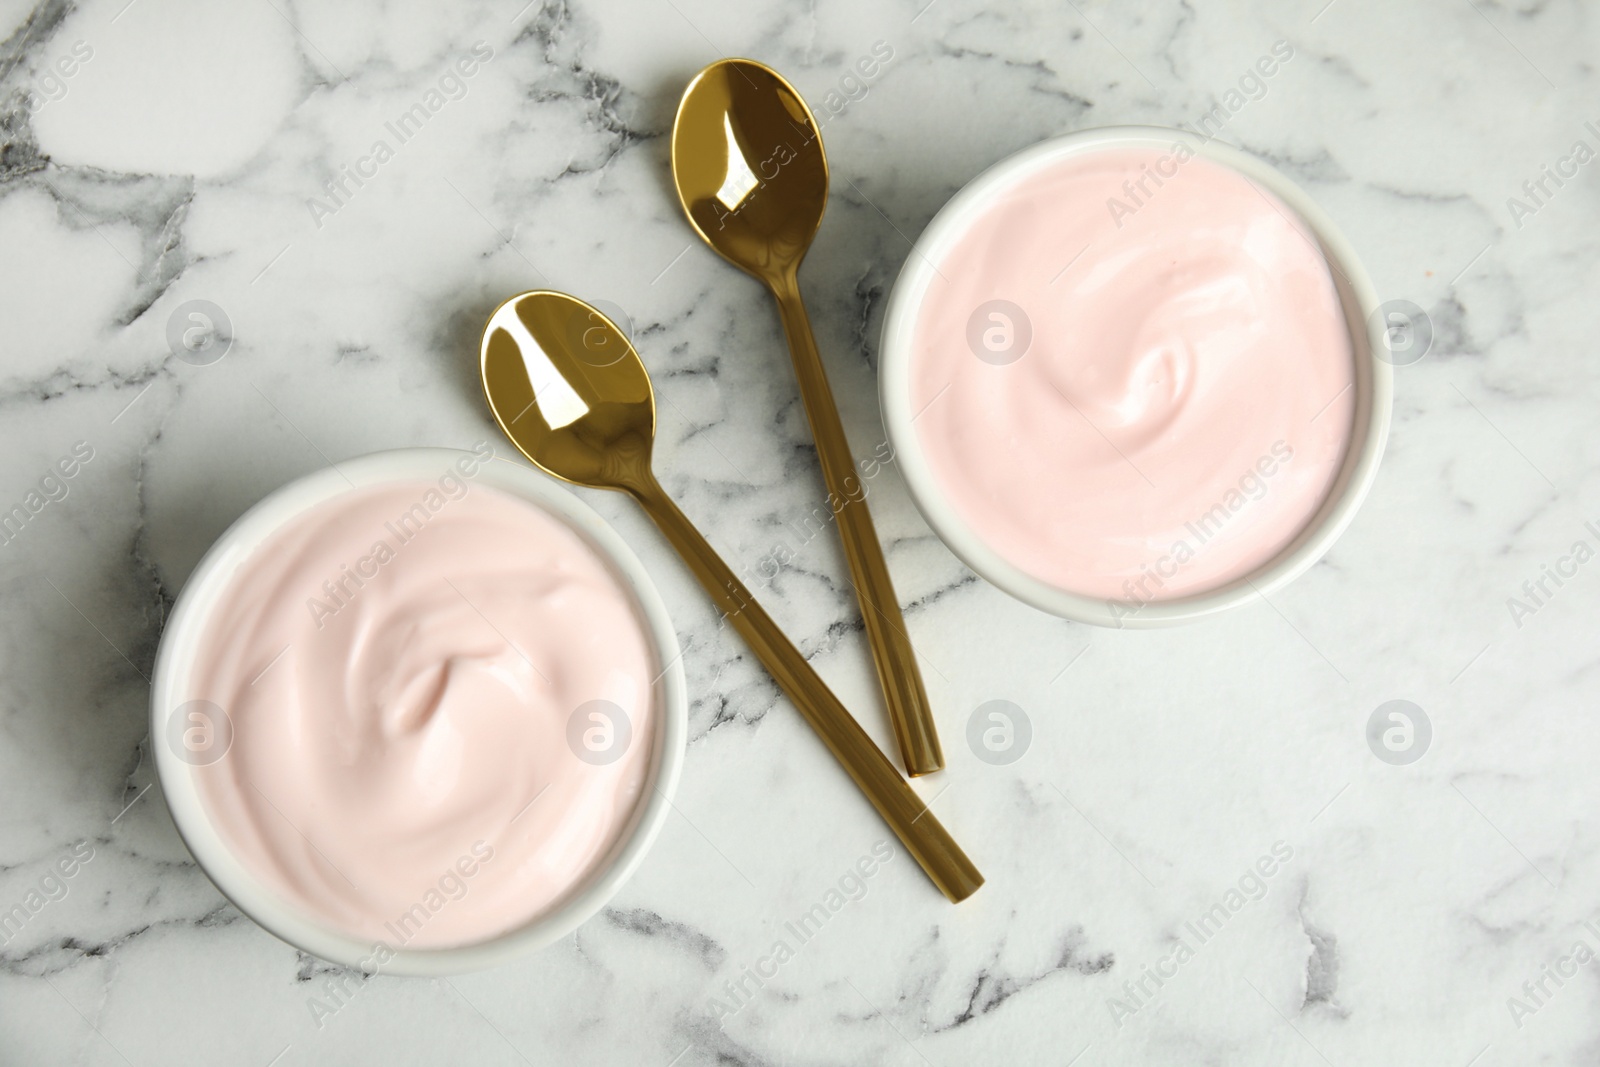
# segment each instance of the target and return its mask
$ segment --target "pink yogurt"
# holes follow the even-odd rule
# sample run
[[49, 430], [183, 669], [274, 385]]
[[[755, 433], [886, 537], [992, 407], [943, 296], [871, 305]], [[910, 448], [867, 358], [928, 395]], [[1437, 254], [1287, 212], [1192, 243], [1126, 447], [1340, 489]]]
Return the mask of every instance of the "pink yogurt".
[[918, 438], [950, 503], [991, 549], [1038, 579], [1069, 592], [1136, 605], [1205, 592], [1247, 576], [1272, 560], [1304, 529], [1327, 496], [1351, 441], [1355, 397], [1352, 345], [1328, 265], [1308, 227], [1280, 200], [1239, 173], [1175, 145], [1170, 151], [1122, 147], [1073, 154], [1016, 181], [984, 209], [938, 264], [917, 316], [909, 380]]
[[448, 473], [437, 481], [395, 483], [351, 492], [299, 516], [245, 560], [212, 615], [191, 682], [192, 695], [225, 710], [233, 738], [221, 760], [195, 767], [200, 793], [219, 832], [246, 866], [306, 913], [337, 931], [398, 947], [447, 947], [479, 942], [524, 924], [557, 903], [592, 873], [627, 829], [647, 778], [657, 718], [652, 699], [653, 656], [631, 596], [598, 555], [565, 524], [525, 501]]

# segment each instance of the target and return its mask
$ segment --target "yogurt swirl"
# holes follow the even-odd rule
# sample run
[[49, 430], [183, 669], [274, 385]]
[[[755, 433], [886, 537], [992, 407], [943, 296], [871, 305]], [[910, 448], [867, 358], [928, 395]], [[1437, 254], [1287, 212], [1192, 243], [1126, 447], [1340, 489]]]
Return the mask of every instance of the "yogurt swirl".
[[223, 758], [195, 767], [200, 792], [219, 831], [245, 865], [312, 917], [339, 931], [399, 947], [445, 947], [478, 942], [521, 925], [560, 902], [594, 870], [628, 827], [648, 778], [657, 719], [652, 697], [654, 660], [632, 597], [598, 555], [567, 525], [521, 499], [468, 481], [475, 460], [433, 482], [400, 482], [354, 491], [302, 514], [246, 558], [214, 611], [192, 681], [192, 695], [224, 710], [233, 736]]
[[955, 509], [991, 548], [1026, 572], [1063, 590], [1134, 605], [1208, 591], [1250, 574], [1285, 550], [1325, 500], [1350, 445], [1354, 408], [1352, 345], [1330, 271], [1311, 231], [1280, 201], [1244, 176], [1178, 145], [1170, 152], [1123, 148], [1077, 153], [1019, 179], [980, 214], [942, 257], [920, 305], [913, 340], [910, 385], [916, 430], [931, 468]]

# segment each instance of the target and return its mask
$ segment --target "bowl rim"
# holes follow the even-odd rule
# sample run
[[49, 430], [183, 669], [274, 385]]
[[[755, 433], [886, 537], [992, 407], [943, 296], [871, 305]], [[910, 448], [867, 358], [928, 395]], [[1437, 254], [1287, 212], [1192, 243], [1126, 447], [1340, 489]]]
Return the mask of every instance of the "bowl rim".
[[[1074, 621], [1116, 628], [1148, 628], [1178, 624], [1242, 605], [1280, 589], [1317, 563], [1349, 525], [1375, 479], [1388, 436], [1393, 402], [1392, 366], [1377, 354], [1386, 350], [1375, 289], [1354, 248], [1308, 193], [1272, 166], [1240, 150], [1182, 129], [1126, 125], [1085, 129], [1047, 139], [1001, 159], [967, 183], [937, 213], [917, 238], [890, 291], [881, 332], [879, 389], [886, 434], [914, 502], [941, 541], [974, 572], [1012, 596], [1043, 611]], [[949, 501], [916, 435], [909, 385], [916, 317], [937, 262], [980, 212], [1013, 183], [1068, 156], [1114, 148], [1176, 149], [1179, 144], [1264, 186], [1292, 209], [1315, 235], [1329, 264], [1352, 343], [1356, 396], [1351, 444], [1325, 499], [1294, 540], [1264, 566], [1212, 590], [1133, 607], [1121, 600], [1091, 597], [1055, 586], [1022, 570], [984, 542]]]
[[[201, 558], [184, 585], [163, 630], [157, 653], [150, 700], [151, 747], [164, 799], [179, 834], [195, 860], [217, 889], [245, 915], [287, 944], [328, 961], [374, 973], [441, 977], [498, 965], [555, 942], [600, 911], [639, 866], [666, 819], [680, 777], [687, 744], [687, 698], [680, 645], [663, 600], [642, 563], [614, 529], [576, 495], [530, 467], [502, 457], [489, 442], [472, 451], [447, 448], [409, 448], [365, 454], [304, 475], [271, 492], [234, 521]], [[624, 834], [589, 876], [550, 910], [516, 928], [483, 941], [457, 947], [417, 948], [389, 945], [389, 958], [374, 965], [380, 942], [332, 929], [286, 900], [239, 861], [215, 827], [201, 797], [193, 769], [164, 742], [169, 718], [188, 697], [184, 690], [204, 624], [238, 570], [262, 542], [313, 507], [355, 491], [392, 482], [438, 479], [468, 456], [479, 462], [469, 481], [521, 498], [568, 527], [590, 547], [632, 596], [660, 673], [652, 685], [658, 716], [647, 780]]]

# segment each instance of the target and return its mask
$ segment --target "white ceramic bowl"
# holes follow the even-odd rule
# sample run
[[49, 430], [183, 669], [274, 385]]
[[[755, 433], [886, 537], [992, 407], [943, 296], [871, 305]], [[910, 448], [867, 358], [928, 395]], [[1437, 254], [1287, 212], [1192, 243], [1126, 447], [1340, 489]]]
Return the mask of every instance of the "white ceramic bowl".
[[[185, 686], [209, 615], [240, 566], [264, 540], [312, 507], [359, 488], [403, 480], [435, 480], [472, 452], [427, 448], [375, 453], [308, 475], [272, 493], [239, 518], [207, 552], [184, 587], [161, 637], [152, 689], [151, 732], [157, 771], [174, 823], [197, 862], [224, 895], [245, 914], [284, 941], [318, 957], [357, 968], [373, 958], [374, 943], [329, 928], [285, 900], [240, 863], [216, 829], [198, 791], [194, 768], [166, 743], [170, 716], [190, 697]], [[687, 701], [678, 643], [666, 608], [638, 558], [596, 513], [548, 477], [520, 463], [496, 460], [481, 464], [472, 481], [523, 498], [569, 526], [594, 549], [633, 596], [657, 665], [665, 665], [653, 691], [657, 716], [649, 775], [632, 819], [614, 847], [589, 877], [551, 910], [522, 926], [484, 942], [453, 948], [393, 948], [394, 956], [378, 968], [383, 974], [448, 975], [498, 964], [563, 937], [603, 907], [639, 865], [667, 814], [679, 778], [687, 737]]]
[[[1313, 565], [1347, 527], [1374, 480], [1387, 437], [1392, 408], [1392, 367], [1374, 353], [1386, 351], [1374, 287], [1351, 246], [1308, 194], [1276, 170], [1249, 155], [1184, 131], [1157, 127], [1124, 126], [1090, 129], [1044, 141], [1002, 160], [971, 181], [942, 208], [917, 240], [893, 287], [886, 310], [880, 349], [880, 390], [887, 435], [916, 504], [936, 533], [973, 571], [1010, 594], [1042, 610], [1075, 621], [1120, 627], [1152, 627], [1178, 623], [1233, 607], [1282, 587]], [[1180, 140], [1199, 155], [1239, 172], [1274, 194], [1300, 215], [1316, 236], [1329, 263], [1352, 339], [1356, 392], [1351, 446], [1324, 502], [1294, 541], [1265, 566], [1213, 591], [1147, 604], [1130, 615], [1126, 605], [1067, 591], [1023, 571], [986, 544], [956, 510], [930, 466], [914, 427], [910, 385], [913, 331], [935, 267], [996, 197], [1023, 177], [1048, 168], [1067, 156], [1113, 148], [1171, 149]]]

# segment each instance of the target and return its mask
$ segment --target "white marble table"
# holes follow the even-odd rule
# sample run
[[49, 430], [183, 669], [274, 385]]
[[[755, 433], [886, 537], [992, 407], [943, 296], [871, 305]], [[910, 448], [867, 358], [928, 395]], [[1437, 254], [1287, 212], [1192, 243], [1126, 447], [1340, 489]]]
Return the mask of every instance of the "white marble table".
[[[1600, 149], [1595, 6], [1458, 0], [1150, 5], [533, 0], [451, 4], [21, 0], [0, 5], [0, 509], [39, 504], [0, 552], [0, 909], [62, 885], [0, 948], [0, 1064], [584, 1063], [671, 1064], [1509, 1064], [1594, 1062], [1600, 966], [1571, 957], [1576, 943], [1600, 949], [1600, 827], [1595, 826], [1600, 562], [1570, 558], [1575, 541], [1600, 549], [1597, 322], [1600, 168], [1572, 148]], [[829, 212], [803, 278], [855, 452], [868, 456], [881, 439], [874, 364], [884, 297], [914, 237], [952, 191], [1000, 156], [1054, 133], [1109, 123], [1192, 123], [1221, 103], [1224, 139], [1277, 164], [1311, 190], [1361, 250], [1382, 294], [1426, 308], [1434, 338], [1425, 360], [1397, 369], [1394, 434], [1374, 494], [1329, 558], [1274, 600], [1189, 628], [1131, 634], [1067, 624], [1016, 603], [968, 573], [922, 524], [892, 466], [875, 483], [874, 509], [943, 727], [951, 769], [917, 786], [990, 876], [985, 890], [958, 909], [939, 898], [901, 850], [745, 1003], [726, 992], [887, 833], [628, 502], [586, 493], [654, 570], [688, 651], [692, 739], [676, 811], [636, 879], [577, 935], [517, 965], [447, 981], [375, 977], [322, 1014], [333, 969], [280, 943], [228, 906], [188, 857], [152, 784], [146, 680], [165, 613], [208, 542], [264, 492], [331, 460], [388, 447], [497, 441], [474, 380], [475, 338], [487, 311], [513, 291], [548, 284], [624, 309], [660, 393], [662, 480], [732, 559], [754, 569], [824, 496], [776, 315], [755, 285], [692, 240], [669, 187], [667, 133], [686, 78], [719, 54], [748, 54], [785, 70], [820, 112], [835, 177]], [[763, 594], [773, 612], [880, 741], [889, 742], [837, 543], [804, 543]], [[1011, 700], [1030, 717], [1032, 746], [1009, 766], [980, 762], [964, 742], [967, 717], [989, 700]], [[1368, 717], [1391, 699], [1421, 707], [1433, 734], [1420, 760], [1391, 766], [1368, 749]], [[179, 359], [167, 335], [198, 299], [223, 308], [234, 342], [218, 363]], [[1294, 51], [1261, 92], [1229, 94], [1278, 40]], [[402, 141], [388, 127], [433, 90], [439, 106]], [[875, 46], [893, 55], [869, 85], [844, 77]]]

